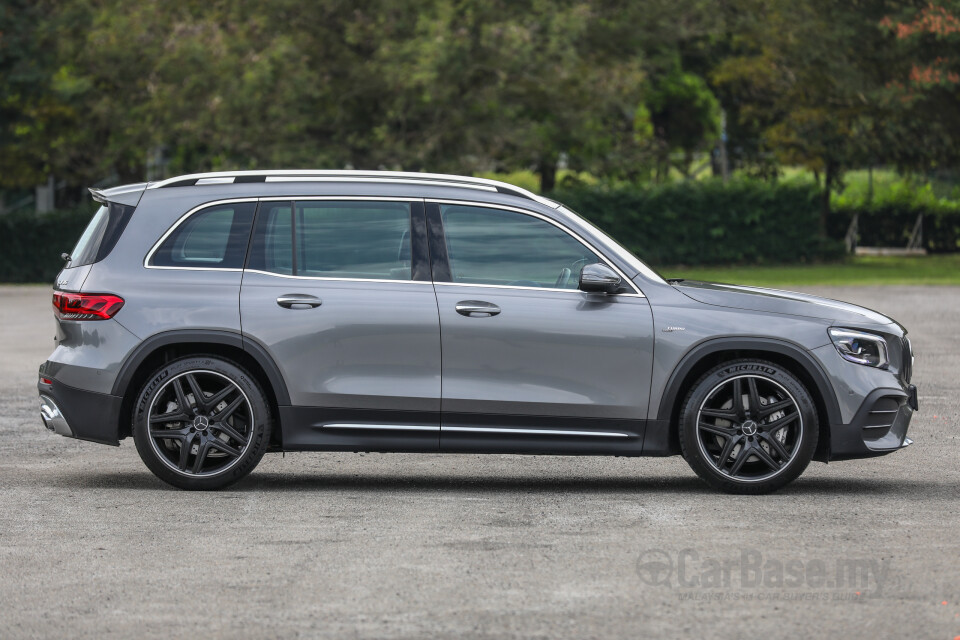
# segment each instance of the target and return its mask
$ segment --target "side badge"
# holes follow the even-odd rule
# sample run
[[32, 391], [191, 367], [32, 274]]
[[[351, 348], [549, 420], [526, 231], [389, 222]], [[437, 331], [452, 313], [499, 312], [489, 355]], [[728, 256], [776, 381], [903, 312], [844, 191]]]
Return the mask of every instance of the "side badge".
[[673, 326], [667, 326], [662, 329], [662, 332], [666, 332], [685, 331], [685, 327]]

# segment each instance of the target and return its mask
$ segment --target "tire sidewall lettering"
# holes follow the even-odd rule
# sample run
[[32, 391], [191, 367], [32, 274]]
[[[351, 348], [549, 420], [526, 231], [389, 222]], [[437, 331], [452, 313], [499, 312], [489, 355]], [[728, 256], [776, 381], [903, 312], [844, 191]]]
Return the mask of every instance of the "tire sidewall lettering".
[[772, 377], [780, 373], [777, 369], [768, 365], [759, 363], [746, 363], [727, 366], [716, 372], [716, 378], [723, 379], [737, 375], [742, 375], [750, 373], [755, 374], [760, 373]]

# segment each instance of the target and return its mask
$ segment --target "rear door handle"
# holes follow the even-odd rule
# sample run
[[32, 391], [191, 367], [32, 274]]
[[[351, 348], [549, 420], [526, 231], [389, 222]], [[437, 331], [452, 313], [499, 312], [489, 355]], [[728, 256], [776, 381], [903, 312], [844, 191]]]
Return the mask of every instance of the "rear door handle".
[[322, 300], [316, 296], [305, 294], [287, 294], [277, 298], [276, 301], [279, 306], [290, 309], [294, 308], [294, 305], [305, 305], [313, 308], [318, 307], [322, 304]]
[[485, 317], [494, 316], [500, 313], [501, 309], [496, 305], [485, 301], [465, 300], [457, 303], [455, 308], [457, 313], [469, 317]]

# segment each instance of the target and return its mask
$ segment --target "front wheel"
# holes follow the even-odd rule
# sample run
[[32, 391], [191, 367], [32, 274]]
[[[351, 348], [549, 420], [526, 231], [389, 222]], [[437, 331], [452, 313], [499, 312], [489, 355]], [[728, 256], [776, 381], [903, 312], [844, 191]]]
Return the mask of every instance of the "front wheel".
[[707, 372], [693, 387], [685, 400], [679, 420], [681, 446], [684, 457], [696, 473], [711, 486], [728, 493], [745, 494], [761, 494], [776, 490], [798, 477], [809, 464], [817, 445], [818, 427], [816, 408], [810, 393], [794, 375], [776, 364], [760, 360], [739, 360], [720, 365]]
[[212, 356], [195, 356], [174, 361], [157, 370], [144, 386], [137, 400], [133, 430], [137, 450], [147, 467], [162, 480], [179, 488], [195, 490], [218, 489], [233, 483], [250, 473], [263, 457], [269, 441], [272, 417], [264, 392], [250, 374], [231, 361]]

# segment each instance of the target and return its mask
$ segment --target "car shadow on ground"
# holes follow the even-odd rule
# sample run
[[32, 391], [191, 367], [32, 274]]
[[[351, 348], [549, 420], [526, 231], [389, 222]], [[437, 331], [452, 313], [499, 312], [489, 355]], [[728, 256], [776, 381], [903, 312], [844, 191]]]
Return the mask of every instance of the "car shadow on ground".
[[[383, 492], [509, 493], [654, 494], [717, 494], [696, 477], [563, 477], [495, 476], [450, 474], [441, 476], [382, 474], [368, 476], [339, 474], [255, 473], [222, 491], [229, 493], [335, 492], [342, 491]], [[958, 488], [951, 482], [942, 483], [927, 480], [802, 477], [774, 494], [778, 496], [831, 495], [881, 496], [914, 494], [929, 498], [941, 493], [955, 496]], [[178, 491], [147, 472], [131, 471], [91, 472], [67, 472], [46, 478], [48, 486], [73, 489], [95, 489], [145, 491]]]

